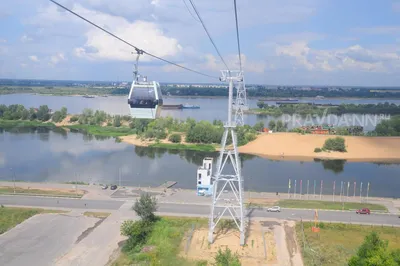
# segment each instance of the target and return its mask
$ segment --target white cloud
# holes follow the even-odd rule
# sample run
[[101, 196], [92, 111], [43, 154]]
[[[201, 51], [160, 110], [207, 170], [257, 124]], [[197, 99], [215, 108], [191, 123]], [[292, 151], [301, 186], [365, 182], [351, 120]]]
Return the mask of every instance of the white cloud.
[[323, 50], [311, 49], [306, 42], [296, 42], [289, 45], [276, 46], [276, 55], [295, 59], [295, 67], [304, 68], [308, 70], [328, 71], [341, 70], [363, 71], [382, 72], [387, 72], [400, 71], [400, 56], [394, 52], [383, 52], [366, 49], [359, 45], [355, 45], [344, 49], [328, 50]]
[[[152, 54], [162, 57], [174, 56], [180, 52], [182, 48], [177, 39], [166, 36], [162, 29], [155, 23], [146, 21], [138, 20], [131, 22], [124, 18], [90, 10], [85, 8], [81, 5], [75, 4], [73, 10], [84, 17], [105, 28], [115, 34], [115, 35]], [[121, 61], [131, 61], [135, 59], [130, 52], [135, 52], [134, 48], [130, 47], [126, 44], [93, 27], [82, 21], [78, 21], [81, 28], [85, 31], [86, 43], [82, 46], [74, 48], [74, 54], [80, 57], [92, 59], [118, 60]], [[53, 7], [49, 7], [40, 17], [33, 20], [32, 23], [39, 23], [39, 18], [43, 21], [47, 21], [68, 23], [78, 23], [74, 20], [70, 20], [72, 15], [66, 16], [65, 12], [59, 12]], [[153, 60], [150, 56], [143, 55], [140, 60], [148, 61]]]
[[27, 67], [28, 65], [26, 63], [22, 63], [19, 65], [23, 68]]
[[0, 43], [7, 43], [7, 40], [5, 39], [0, 39]]
[[23, 35], [20, 39], [20, 41], [24, 43], [32, 41], [33, 39], [27, 36], [28, 35]]
[[29, 58], [30, 60], [35, 62], [39, 62], [39, 60], [37, 56], [36, 55], [33, 55], [29, 56]]
[[56, 64], [62, 61], [65, 61], [66, 59], [63, 53], [59, 53], [50, 57], [50, 61], [52, 64]]

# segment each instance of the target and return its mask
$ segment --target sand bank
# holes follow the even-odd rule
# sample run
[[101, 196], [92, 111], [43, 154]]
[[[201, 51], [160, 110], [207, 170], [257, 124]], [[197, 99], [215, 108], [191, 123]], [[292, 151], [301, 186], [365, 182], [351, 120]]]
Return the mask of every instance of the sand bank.
[[[325, 152], [315, 153], [313, 149], [322, 147], [326, 139], [334, 137], [326, 135], [303, 135], [296, 133], [274, 133], [272, 134], [260, 134], [257, 139], [243, 146], [239, 147], [239, 151], [242, 153], [252, 154], [275, 159], [304, 160], [312, 160], [313, 158], [328, 159], [345, 159], [351, 161], [377, 162], [382, 161], [400, 161], [400, 137], [368, 137], [344, 136], [347, 152]], [[282, 154], [284, 155], [282, 159]]]

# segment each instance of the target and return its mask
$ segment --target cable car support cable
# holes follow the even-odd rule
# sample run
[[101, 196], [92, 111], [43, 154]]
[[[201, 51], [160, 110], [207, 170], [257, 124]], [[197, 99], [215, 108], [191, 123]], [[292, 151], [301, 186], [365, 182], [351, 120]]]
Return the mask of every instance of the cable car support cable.
[[157, 56], [143, 50], [139, 48], [119, 37], [107, 30], [101, 27], [71, 10], [64, 6], [53, 0], [48, 0], [60, 7], [74, 15], [89, 23], [90, 24], [103, 31], [117, 39], [126, 44], [134, 48], [137, 52], [140, 51], [144, 54], [149, 55], [149, 56], [167, 63], [186, 70], [200, 75], [212, 78], [219, 79], [219, 77], [212, 76], [186, 67], [173, 62]]
[[189, 1], [191, 4], [201, 23], [209, 38], [217, 53], [221, 59], [227, 69], [229, 70], [229, 68], [226, 63], [219, 51], [211, 36], [208, 31], [197, 9], [194, 3], [193, 4], [193, 0], [189, 0]]

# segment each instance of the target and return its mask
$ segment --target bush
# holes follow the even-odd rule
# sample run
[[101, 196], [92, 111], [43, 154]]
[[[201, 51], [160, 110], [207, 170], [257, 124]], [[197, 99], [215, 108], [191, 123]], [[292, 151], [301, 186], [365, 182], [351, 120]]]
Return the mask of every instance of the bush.
[[174, 143], [180, 143], [181, 141], [181, 135], [179, 134], [175, 134], [177, 133], [170, 135], [169, 137], [169, 141], [173, 142]]
[[70, 116], [69, 122], [75, 122], [79, 120], [79, 117], [77, 116], [72, 116], [71, 118]]
[[317, 148], [314, 149], [314, 152], [317, 153], [322, 152], [322, 149], [317, 147]]
[[343, 152], [346, 152], [345, 142], [344, 138], [338, 137], [334, 138], [330, 138], [325, 141], [323, 148], [327, 150]]
[[141, 220], [139, 221], [127, 220], [122, 223], [121, 228], [121, 235], [129, 237], [126, 244], [123, 249], [125, 250], [123, 251], [130, 251], [134, 249], [138, 246], [143, 245], [146, 241], [153, 228], [153, 223], [148, 221]]
[[256, 123], [253, 127], [254, 130], [261, 132], [264, 128], [264, 123], [261, 121], [260, 121]]
[[238, 254], [236, 253], [233, 254], [229, 248], [226, 248], [224, 252], [220, 249], [219, 248], [218, 252], [215, 257], [215, 266], [241, 266], [241, 265]]
[[118, 115], [116, 115], [113, 120], [113, 126], [116, 127], [120, 127], [121, 125], [121, 117]]

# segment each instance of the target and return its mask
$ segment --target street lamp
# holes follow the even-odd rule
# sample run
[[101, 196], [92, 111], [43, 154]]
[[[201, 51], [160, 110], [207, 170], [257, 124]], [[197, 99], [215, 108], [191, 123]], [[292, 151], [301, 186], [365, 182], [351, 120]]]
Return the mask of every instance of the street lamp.
[[14, 195], [16, 193], [15, 180], [15, 171], [11, 168], [10, 167], [10, 171], [12, 171], [13, 180], [14, 190]]

